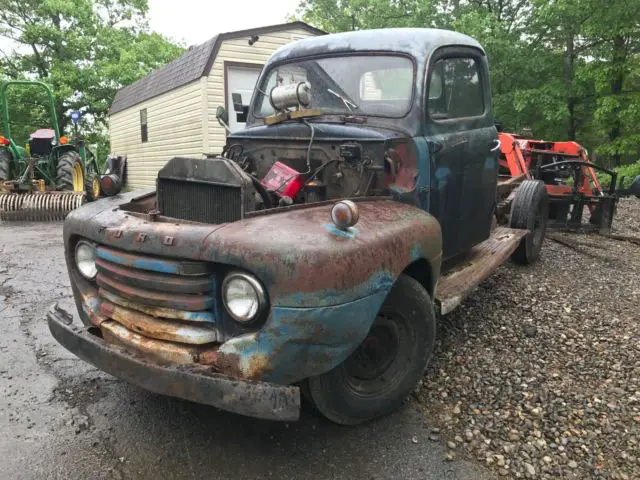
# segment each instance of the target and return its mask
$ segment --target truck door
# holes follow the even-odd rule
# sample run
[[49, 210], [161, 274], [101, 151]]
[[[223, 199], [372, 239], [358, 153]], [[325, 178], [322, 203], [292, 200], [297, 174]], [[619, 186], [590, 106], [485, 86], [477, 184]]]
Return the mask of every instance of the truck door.
[[440, 221], [443, 231], [444, 257], [449, 258], [465, 251], [489, 237], [493, 215], [498, 174], [498, 150], [497, 131], [494, 125], [491, 108], [491, 98], [486, 57], [479, 49], [465, 47], [446, 47], [437, 51], [429, 62], [426, 81], [425, 106], [425, 133], [430, 152], [432, 174], [430, 200], [430, 212]]

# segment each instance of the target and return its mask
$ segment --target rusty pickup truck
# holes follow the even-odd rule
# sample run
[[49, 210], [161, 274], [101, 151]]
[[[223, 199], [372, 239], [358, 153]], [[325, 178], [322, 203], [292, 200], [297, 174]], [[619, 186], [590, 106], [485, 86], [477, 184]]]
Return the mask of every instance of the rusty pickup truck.
[[[438, 318], [456, 308], [470, 291], [508, 259], [527, 265], [538, 259], [546, 230], [548, 199], [543, 183], [499, 175], [498, 157], [500, 145], [492, 113], [488, 63], [482, 45], [464, 34], [436, 29], [383, 29], [326, 35], [292, 42], [274, 53], [261, 72], [247, 113], [238, 97], [237, 115], [245, 115], [246, 128], [229, 133], [222, 153], [197, 158], [173, 157], [158, 173], [155, 189], [117, 194], [70, 212], [64, 223], [65, 256], [78, 315], [56, 304], [47, 314], [49, 329], [57, 341], [78, 357], [115, 376], [149, 390], [254, 417], [286, 421], [299, 419], [301, 397], [311, 403], [324, 417], [341, 424], [358, 424], [396, 411], [423, 376], [433, 351]], [[228, 112], [219, 106], [217, 120], [228, 129]]]

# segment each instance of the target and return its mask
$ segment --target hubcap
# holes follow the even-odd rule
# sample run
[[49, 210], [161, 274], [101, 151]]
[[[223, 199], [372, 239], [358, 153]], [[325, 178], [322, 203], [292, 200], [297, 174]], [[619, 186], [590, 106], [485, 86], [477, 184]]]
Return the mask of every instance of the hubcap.
[[367, 337], [345, 363], [345, 367], [349, 375], [355, 378], [363, 380], [371, 380], [379, 376], [388, 368], [395, 358], [398, 350], [398, 336], [396, 331], [390, 325], [377, 321]]
[[385, 395], [393, 391], [402, 380], [415, 348], [415, 338], [409, 322], [396, 311], [379, 315], [370, 330], [369, 334], [358, 347], [344, 362], [342, 368], [342, 376], [346, 386], [357, 396], [373, 398]]
[[100, 196], [100, 183], [98, 179], [96, 178], [95, 177], [92, 181], [92, 188], [93, 198], [96, 199]]
[[72, 171], [72, 176], [73, 188], [75, 192], [84, 192], [84, 177], [82, 167], [79, 163], [74, 163]]

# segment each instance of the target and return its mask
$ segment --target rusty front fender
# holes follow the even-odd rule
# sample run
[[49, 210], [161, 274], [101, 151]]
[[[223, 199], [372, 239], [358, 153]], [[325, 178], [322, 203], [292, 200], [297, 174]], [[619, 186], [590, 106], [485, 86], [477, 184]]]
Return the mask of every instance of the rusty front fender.
[[417, 207], [386, 199], [357, 201], [360, 212], [359, 223], [346, 231], [338, 230], [331, 222], [330, 212], [332, 204], [312, 205], [270, 214], [259, 215], [228, 224], [214, 225], [163, 222], [146, 220], [122, 210], [111, 208], [98, 212], [96, 202], [73, 212], [65, 221], [65, 244], [72, 235], [79, 235], [122, 250], [166, 257], [202, 260], [234, 266], [255, 274], [266, 286], [271, 306], [300, 308], [339, 305], [380, 292], [388, 292], [400, 274], [412, 263], [421, 261], [430, 268], [428, 289], [432, 291], [440, 269], [442, 242], [440, 225], [435, 218]]

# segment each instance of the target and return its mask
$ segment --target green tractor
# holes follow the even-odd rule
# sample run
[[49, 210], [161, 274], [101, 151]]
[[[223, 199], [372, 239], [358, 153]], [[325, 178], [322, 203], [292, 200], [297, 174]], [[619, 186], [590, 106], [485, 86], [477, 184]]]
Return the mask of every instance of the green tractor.
[[[0, 220], [63, 220], [70, 211], [89, 201], [93, 201], [101, 196], [101, 178], [96, 157], [85, 145], [83, 140], [77, 138], [70, 142], [68, 138], [60, 134], [53, 93], [49, 86], [41, 82], [31, 81], [8, 81], [0, 84], [0, 96], [3, 132], [0, 138]], [[12, 136], [8, 100], [8, 90], [12, 87], [33, 87], [44, 89], [47, 99], [47, 106], [50, 128], [41, 128], [32, 133], [24, 146], [18, 144]]]

